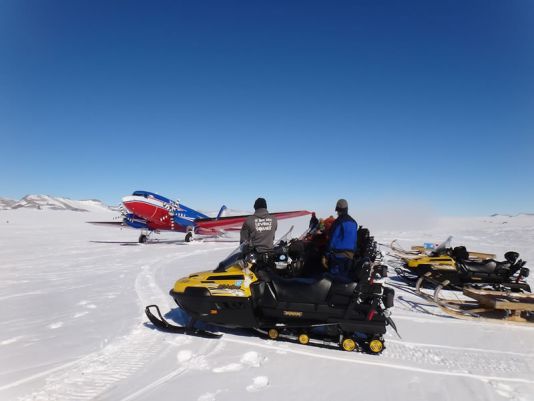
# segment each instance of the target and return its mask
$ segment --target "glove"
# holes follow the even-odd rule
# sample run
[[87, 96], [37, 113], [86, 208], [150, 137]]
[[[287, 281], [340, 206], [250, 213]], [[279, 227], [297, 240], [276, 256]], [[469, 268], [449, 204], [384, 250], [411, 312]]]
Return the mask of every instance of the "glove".
[[325, 255], [324, 255], [321, 260], [322, 265], [327, 271], [328, 267], [328, 260], [329, 260], [327, 256]]

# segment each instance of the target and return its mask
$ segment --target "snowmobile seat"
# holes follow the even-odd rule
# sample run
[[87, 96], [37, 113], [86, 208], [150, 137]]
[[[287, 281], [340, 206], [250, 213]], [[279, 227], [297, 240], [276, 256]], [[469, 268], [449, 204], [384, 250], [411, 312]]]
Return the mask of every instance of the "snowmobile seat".
[[466, 272], [471, 273], [476, 273], [489, 274], [496, 273], [496, 269], [497, 270], [503, 271], [508, 269], [510, 265], [508, 262], [498, 262], [494, 260], [490, 259], [479, 262], [473, 261], [465, 261], [462, 263], [465, 268]]
[[319, 280], [304, 278], [285, 279], [280, 277], [273, 277], [271, 282], [275, 291], [278, 301], [288, 302], [309, 303], [324, 303], [332, 285], [332, 281], [326, 277]]
[[347, 305], [349, 304], [358, 285], [356, 282], [333, 282], [328, 298], [328, 303], [331, 305]]

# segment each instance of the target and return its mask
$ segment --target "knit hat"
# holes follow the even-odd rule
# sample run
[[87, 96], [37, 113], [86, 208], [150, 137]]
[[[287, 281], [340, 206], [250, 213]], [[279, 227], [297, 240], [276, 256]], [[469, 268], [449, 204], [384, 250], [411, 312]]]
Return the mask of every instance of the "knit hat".
[[343, 212], [344, 211], [348, 211], [348, 202], [344, 199], [339, 199], [336, 204], [336, 206], [335, 211], [339, 211]]
[[256, 210], [262, 208], [267, 208], [267, 204], [265, 199], [263, 198], [257, 198], [254, 204], [254, 209]]

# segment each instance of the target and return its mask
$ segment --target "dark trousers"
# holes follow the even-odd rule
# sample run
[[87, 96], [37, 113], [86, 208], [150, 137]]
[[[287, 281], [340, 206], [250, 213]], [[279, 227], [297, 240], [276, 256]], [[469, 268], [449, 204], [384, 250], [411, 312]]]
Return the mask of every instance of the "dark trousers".
[[336, 254], [330, 256], [329, 261], [329, 273], [334, 277], [346, 280], [350, 280], [349, 274], [353, 263], [353, 259], [340, 255], [334, 255]]

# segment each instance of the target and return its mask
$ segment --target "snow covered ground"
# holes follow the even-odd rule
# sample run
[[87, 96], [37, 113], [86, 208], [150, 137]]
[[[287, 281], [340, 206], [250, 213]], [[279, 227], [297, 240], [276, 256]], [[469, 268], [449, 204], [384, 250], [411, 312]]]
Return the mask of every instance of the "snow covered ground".
[[[97, 227], [84, 223], [90, 220], [110, 220], [115, 214], [94, 208], [90, 213], [67, 211], [21, 209], [0, 211], [0, 400], [196, 400], [200, 401], [245, 399], [270, 400], [330, 400], [334, 399], [413, 400], [534, 400], [534, 328], [492, 323], [459, 320], [443, 315], [438, 309], [408, 292], [396, 290], [396, 304], [392, 313], [403, 339], [390, 332], [386, 336], [386, 349], [382, 355], [374, 356], [262, 339], [243, 332], [227, 332], [219, 341], [158, 332], [152, 329], [144, 316], [144, 306], [156, 302], [165, 313], [176, 307], [167, 292], [176, 279], [196, 271], [211, 269], [237, 245], [230, 242], [204, 242], [184, 244], [182, 234], [167, 234], [157, 243], [138, 246], [136, 231]], [[506, 250], [517, 250], [525, 260], [534, 261], [534, 216], [438, 219], [426, 228], [402, 231], [375, 231], [371, 222], [361, 221], [369, 227], [379, 242], [387, 243], [396, 238], [405, 246], [427, 242], [439, 242], [449, 235], [454, 235], [453, 245], [465, 244], [468, 249], [496, 253], [500, 259]], [[307, 218], [280, 221], [279, 234], [295, 223], [297, 234], [307, 225]]]

